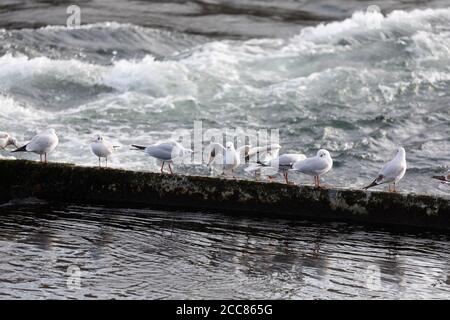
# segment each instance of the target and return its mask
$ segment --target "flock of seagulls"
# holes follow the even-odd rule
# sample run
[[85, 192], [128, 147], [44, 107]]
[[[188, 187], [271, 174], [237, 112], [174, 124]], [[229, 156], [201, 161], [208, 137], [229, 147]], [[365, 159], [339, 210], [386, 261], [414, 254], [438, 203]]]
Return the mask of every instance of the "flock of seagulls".
[[[288, 178], [289, 172], [299, 172], [313, 177], [315, 187], [320, 188], [320, 177], [330, 171], [333, 166], [333, 161], [329, 152], [324, 149], [320, 149], [315, 156], [308, 158], [302, 154], [285, 154], [279, 155], [280, 144], [273, 144], [262, 147], [254, 147], [246, 145], [236, 149], [232, 142], [227, 142], [225, 146], [219, 143], [211, 143], [209, 147], [209, 158], [207, 168], [215, 164], [221, 167], [224, 175], [232, 174], [234, 178], [234, 172], [241, 164], [241, 158], [245, 158], [246, 164], [251, 157], [256, 155], [258, 159], [257, 163], [250, 165], [244, 170], [248, 173], [255, 174], [255, 178], [265, 175], [270, 181], [280, 173], [284, 177], [286, 184], [293, 184]], [[6, 149], [9, 145], [17, 148], [11, 152], [31, 152], [39, 155], [41, 162], [47, 163], [47, 156], [57, 147], [59, 140], [54, 129], [48, 129], [34, 136], [29, 143], [19, 147], [16, 140], [7, 133], [0, 131], [0, 149]], [[148, 146], [132, 145], [133, 150], [141, 151], [149, 156], [157, 159], [161, 164], [160, 172], [164, 174], [164, 165], [168, 164], [169, 172], [173, 175], [172, 163], [177, 159], [192, 155], [193, 150], [185, 148], [179, 143], [174, 141], [169, 141]], [[406, 159], [406, 153], [404, 147], [399, 147], [396, 151], [395, 157], [384, 165], [372, 183], [364, 187], [365, 190], [383, 184], [388, 184], [389, 191], [396, 192], [396, 187], [399, 181], [404, 177], [407, 168]], [[99, 167], [101, 167], [101, 158], [105, 159], [107, 168], [108, 159], [119, 146], [114, 145], [98, 134], [91, 143], [91, 151], [99, 159]], [[431, 177], [450, 185], [450, 170], [444, 175]], [[219, 154], [222, 157], [220, 161]]]

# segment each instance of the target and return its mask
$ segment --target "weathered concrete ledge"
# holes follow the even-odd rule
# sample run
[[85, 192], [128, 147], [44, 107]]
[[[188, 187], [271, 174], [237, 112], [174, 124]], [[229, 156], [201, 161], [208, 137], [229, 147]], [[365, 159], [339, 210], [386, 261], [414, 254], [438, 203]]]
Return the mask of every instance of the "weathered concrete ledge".
[[103, 169], [77, 166], [69, 164], [42, 164], [35, 162], [19, 160], [0, 160], [0, 204], [17, 198], [34, 197], [47, 200], [79, 202], [126, 206], [140, 205], [170, 208], [183, 208], [189, 210], [201, 210], [254, 213], [277, 217], [289, 216], [301, 219], [310, 217], [363, 222], [382, 223], [409, 226], [417, 226], [450, 230], [450, 197], [415, 194], [401, 194], [342, 189], [317, 189], [307, 186], [289, 186], [285, 184], [214, 178], [210, 177], [177, 175], [162, 175], [158, 173], [129, 171], [116, 169]]

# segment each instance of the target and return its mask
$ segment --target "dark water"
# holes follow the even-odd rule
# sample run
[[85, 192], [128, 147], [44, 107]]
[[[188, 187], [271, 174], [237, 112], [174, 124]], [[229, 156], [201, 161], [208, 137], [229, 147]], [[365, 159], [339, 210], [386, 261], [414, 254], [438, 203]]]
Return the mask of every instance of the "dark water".
[[337, 298], [450, 299], [450, 236], [424, 232], [401, 232], [380, 228], [371, 228], [343, 223], [321, 222], [300, 222], [233, 217], [217, 214], [126, 209], [21, 203], [1, 207], [0, 224], [0, 298], [62, 299], [79, 298], [131, 299], [138, 298], [161, 299], [223, 299], [330, 299]]
[[[89, 165], [97, 163], [88, 147], [94, 134], [100, 133], [118, 145], [149, 144], [162, 140], [192, 137], [194, 121], [202, 121], [204, 131], [222, 132], [227, 128], [231, 136], [243, 134], [254, 135], [251, 130], [278, 129], [282, 153], [300, 152], [312, 157], [320, 147], [328, 149], [335, 161], [334, 169], [323, 178], [331, 185], [361, 187], [375, 176], [385, 161], [391, 158], [396, 147], [400, 145], [406, 149], [409, 169], [400, 186], [400, 190], [449, 195], [449, 188], [429, 178], [449, 169], [450, 125], [450, 9], [447, 1], [379, 1], [381, 13], [367, 11], [371, 1], [265, 1], [261, 0], [229, 1], [210, 0], [206, 1], [79, 1], [82, 27], [66, 27], [68, 1], [8, 1], [0, 3], [0, 48], [0, 130], [15, 134], [20, 144], [28, 141], [36, 132], [51, 126], [57, 130], [61, 142], [50, 160]], [[110, 161], [111, 166], [131, 169], [158, 170], [156, 163], [126, 147], [120, 149]], [[176, 166], [177, 171], [208, 175], [205, 164], [185, 167]], [[305, 177], [292, 177], [298, 183], [312, 182]], [[35, 155], [15, 155], [21, 157], [36, 159]], [[0, 157], [12, 157], [8, 153], [0, 151]], [[205, 132], [203, 146], [210, 144]], [[247, 177], [241, 168], [240, 177]]]
[[340, 20], [350, 17], [356, 11], [365, 11], [369, 5], [378, 5], [383, 13], [388, 13], [394, 10], [404, 10], [448, 7], [448, 0], [382, 0], [378, 1], [360, 0], [275, 0], [136, 0], [116, 0], [112, 1], [100, 0], [83, 0], [79, 1], [61, 0], [30, 1], [14, 0], [3, 0], [0, 5], [0, 28], [12, 29], [44, 27], [50, 25], [65, 25], [67, 17], [66, 10], [69, 5], [76, 4], [82, 9], [82, 23], [88, 24], [115, 21], [119, 23], [131, 23], [150, 28], [171, 30], [191, 34], [200, 34], [213, 37], [236, 38], [244, 38], [284, 36], [293, 35], [298, 32], [299, 27]]

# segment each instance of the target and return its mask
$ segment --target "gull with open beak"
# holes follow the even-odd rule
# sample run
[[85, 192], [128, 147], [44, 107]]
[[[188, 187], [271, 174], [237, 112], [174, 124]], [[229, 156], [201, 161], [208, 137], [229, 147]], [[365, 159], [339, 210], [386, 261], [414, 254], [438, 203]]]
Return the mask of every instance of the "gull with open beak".
[[17, 142], [15, 138], [14, 138], [9, 134], [5, 132], [0, 132], [0, 150], [6, 149], [9, 145], [14, 146], [17, 148], [18, 148]]
[[315, 187], [320, 188], [320, 176], [326, 173], [331, 170], [333, 165], [333, 161], [329, 152], [325, 149], [321, 149], [317, 152], [316, 156], [295, 162], [292, 166], [292, 171], [297, 171], [314, 177]]
[[98, 162], [99, 160], [98, 166], [101, 167], [101, 158], [105, 158], [106, 162], [105, 166], [107, 167], [108, 165], [108, 157], [113, 154], [113, 152], [120, 146], [116, 146], [99, 135], [96, 135], [95, 139], [93, 141], [90, 146], [91, 147], [91, 151], [94, 155], [98, 157]]
[[[389, 191], [396, 192], [396, 186], [400, 180], [404, 177], [407, 168], [406, 157], [406, 153], [404, 147], [399, 147], [396, 151], [395, 157], [390, 161], [383, 166], [379, 173], [377, 177], [372, 183], [362, 189], [366, 190], [377, 185], [388, 183]], [[391, 184], [393, 184], [393, 188], [391, 191]]]
[[32, 152], [40, 155], [40, 162], [43, 162], [43, 157], [46, 164], [47, 162], [47, 155], [55, 149], [59, 142], [59, 140], [54, 129], [48, 129], [34, 136], [30, 142], [23, 146], [11, 152]]
[[161, 173], [164, 173], [164, 167], [165, 163], [168, 163], [170, 174], [174, 174], [171, 165], [174, 160], [185, 157], [192, 154], [193, 150], [185, 148], [179, 143], [175, 141], [169, 141], [148, 146], [132, 145], [135, 149], [133, 150], [140, 150], [144, 151], [147, 155], [157, 159], [161, 164]]

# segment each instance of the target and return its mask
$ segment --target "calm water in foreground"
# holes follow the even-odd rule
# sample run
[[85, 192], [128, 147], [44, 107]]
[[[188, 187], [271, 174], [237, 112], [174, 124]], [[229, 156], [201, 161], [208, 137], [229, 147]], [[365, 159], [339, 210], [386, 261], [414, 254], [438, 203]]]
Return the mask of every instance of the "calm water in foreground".
[[18, 204], [9, 204], [0, 206], [0, 298], [63, 299], [79, 298], [132, 299], [142, 298], [155, 299], [189, 299], [224, 298], [273, 299], [390, 298], [394, 299], [417, 298], [450, 299], [450, 235], [429, 233], [418, 231], [396, 231], [379, 227], [373, 228], [334, 222], [318, 222], [236, 217], [219, 214], [171, 212], [137, 209], [117, 209], [27, 202]]

